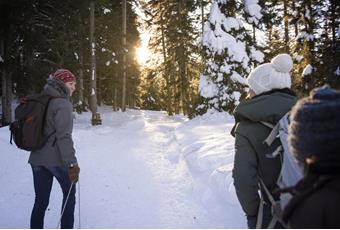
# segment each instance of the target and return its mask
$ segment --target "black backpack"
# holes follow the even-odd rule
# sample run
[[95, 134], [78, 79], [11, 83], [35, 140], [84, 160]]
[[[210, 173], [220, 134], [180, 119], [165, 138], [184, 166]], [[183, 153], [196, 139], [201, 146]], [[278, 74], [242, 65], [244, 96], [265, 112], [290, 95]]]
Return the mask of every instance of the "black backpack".
[[10, 124], [10, 133], [11, 131], [10, 141], [11, 145], [13, 139], [18, 148], [29, 151], [33, 151], [41, 149], [45, 144], [51, 135], [55, 134], [55, 131], [48, 135], [44, 135], [44, 129], [47, 111], [49, 103], [52, 99], [57, 98], [52, 96], [41, 94], [37, 94], [28, 96], [21, 100], [20, 104], [16, 107], [15, 112], [15, 121]]

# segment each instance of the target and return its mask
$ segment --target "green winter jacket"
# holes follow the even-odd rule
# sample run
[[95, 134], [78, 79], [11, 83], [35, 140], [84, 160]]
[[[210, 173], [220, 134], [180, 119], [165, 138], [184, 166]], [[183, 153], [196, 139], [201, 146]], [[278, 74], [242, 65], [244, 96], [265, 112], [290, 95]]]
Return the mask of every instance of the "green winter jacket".
[[[248, 219], [248, 227], [255, 228], [260, 198], [258, 193], [259, 189], [259, 183], [257, 177], [260, 176], [270, 191], [276, 188], [276, 184], [281, 167], [281, 161], [279, 157], [272, 158], [271, 154], [280, 144], [278, 137], [270, 147], [263, 143], [271, 131], [271, 129], [260, 123], [261, 121], [270, 123], [275, 125], [291, 108], [297, 101], [295, 94], [290, 89], [282, 89], [280, 90], [275, 90], [258, 95], [250, 99], [240, 103], [236, 108], [234, 112], [235, 124], [231, 134], [235, 137], [235, 154], [233, 174], [235, 188], [238, 199]], [[265, 199], [269, 203], [264, 191], [263, 193]]]

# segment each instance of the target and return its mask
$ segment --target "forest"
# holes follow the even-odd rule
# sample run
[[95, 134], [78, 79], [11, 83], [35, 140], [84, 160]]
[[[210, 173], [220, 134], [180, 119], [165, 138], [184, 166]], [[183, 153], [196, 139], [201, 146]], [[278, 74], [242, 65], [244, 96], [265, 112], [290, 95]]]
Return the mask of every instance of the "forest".
[[113, 111], [124, 111], [128, 108], [165, 111], [170, 115], [182, 113], [190, 118], [212, 110], [232, 112], [238, 102], [244, 98], [247, 88], [245, 80], [252, 69], [262, 63], [266, 62], [279, 53], [289, 53], [294, 61], [294, 68], [292, 72], [293, 90], [301, 97], [307, 95], [311, 89], [325, 84], [340, 89], [340, 2], [336, 0], [169, 0], [68, 0], [61, 1], [51, 0], [0, 0], [0, 60], [1, 124], [5, 125], [11, 122], [12, 102], [26, 95], [40, 92], [50, 73], [59, 68], [70, 69], [77, 77], [77, 90], [72, 99], [75, 110], [79, 113], [87, 111], [92, 112], [92, 124], [100, 124], [100, 115], [97, 111], [97, 106], [105, 105], [112, 106]]

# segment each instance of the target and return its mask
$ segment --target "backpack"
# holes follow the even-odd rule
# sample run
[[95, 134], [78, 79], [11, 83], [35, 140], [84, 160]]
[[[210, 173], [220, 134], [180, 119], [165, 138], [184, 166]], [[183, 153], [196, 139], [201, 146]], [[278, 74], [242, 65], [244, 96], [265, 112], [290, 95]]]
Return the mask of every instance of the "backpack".
[[12, 144], [13, 139], [18, 148], [29, 151], [33, 151], [41, 149], [45, 144], [48, 141], [49, 137], [55, 133], [55, 131], [48, 135], [44, 135], [44, 129], [47, 111], [49, 103], [52, 99], [57, 98], [52, 96], [41, 94], [33, 94], [35, 95], [30, 95], [22, 99], [19, 105], [15, 109], [15, 121], [11, 123], [9, 128], [11, 133], [10, 136], [10, 143]]
[[[285, 188], [294, 186], [298, 181], [302, 179], [303, 175], [303, 171], [302, 167], [298, 164], [297, 160], [293, 156], [289, 149], [288, 142], [288, 128], [290, 121], [289, 112], [283, 116], [275, 126], [271, 124], [266, 122], [260, 122], [271, 129], [270, 133], [263, 143], [270, 147], [276, 138], [279, 138], [281, 143], [277, 148], [271, 155], [274, 157], [280, 157], [281, 161], [281, 170], [277, 182], [278, 188]], [[261, 187], [262, 187], [271, 203], [272, 209], [272, 214], [273, 218], [268, 227], [269, 228], [273, 228], [278, 220], [282, 223], [282, 211], [292, 197], [287, 193], [280, 193], [280, 200], [276, 201], [271, 194], [271, 193], [263, 181], [261, 177], [257, 176]], [[261, 201], [259, 209], [257, 227], [261, 228], [262, 223], [263, 201], [263, 197], [261, 197]]]

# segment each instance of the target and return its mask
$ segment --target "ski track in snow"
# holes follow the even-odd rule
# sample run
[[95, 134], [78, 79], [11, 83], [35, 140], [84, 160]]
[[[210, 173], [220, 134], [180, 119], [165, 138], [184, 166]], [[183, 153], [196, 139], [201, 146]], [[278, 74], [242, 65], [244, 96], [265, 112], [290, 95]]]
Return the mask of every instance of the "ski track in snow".
[[[102, 126], [93, 127], [89, 125], [90, 113], [76, 116], [73, 136], [81, 171], [79, 185], [77, 185], [77, 200], [75, 216], [75, 228], [90, 228], [241, 228], [245, 227], [242, 213], [234, 197], [221, 198], [206, 186], [214, 182], [222, 184], [221, 192], [223, 197], [230, 189], [232, 195], [230, 172], [232, 167], [225, 160], [226, 154], [225, 150], [214, 150], [212, 155], [206, 154], [214, 149], [213, 144], [207, 145], [207, 141], [224, 138], [225, 133], [205, 135], [198, 140], [194, 139], [196, 130], [189, 130], [196, 125], [182, 126], [187, 122], [192, 122], [181, 116], [168, 116], [162, 112], [128, 110], [127, 114], [110, 112], [110, 108], [101, 108], [103, 122]], [[0, 170], [0, 179], [1, 183], [0, 198], [0, 228], [28, 228], [31, 209], [33, 204], [34, 195], [31, 168], [27, 163], [28, 154], [9, 145], [6, 139], [8, 134], [8, 130], [0, 129], [0, 143], [4, 148], [3, 160]], [[61, 191], [58, 183], [54, 180], [49, 206], [45, 218], [45, 228], [56, 228], [62, 199]], [[205, 173], [211, 165], [223, 166], [210, 175]], [[80, 194], [81, 226], [79, 226], [78, 199]], [[203, 152], [201, 164], [195, 153], [199, 151]], [[190, 162], [199, 162], [195, 164]]]

